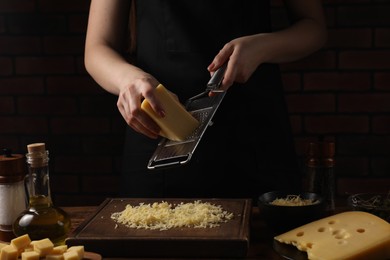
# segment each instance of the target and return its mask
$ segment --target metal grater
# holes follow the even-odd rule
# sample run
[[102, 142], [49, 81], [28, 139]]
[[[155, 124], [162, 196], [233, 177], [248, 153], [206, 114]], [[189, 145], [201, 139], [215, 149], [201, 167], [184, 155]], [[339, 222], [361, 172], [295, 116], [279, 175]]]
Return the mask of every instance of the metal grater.
[[[178, 166], [188, 163], [190, 161], [195, 150], [207, 128], [213, 124], [212, 119], [223, 99], [225, 95], [224, 91], [219, 90], [219, 87], [222, 81], [227, 64], [225, 64], [215, 72], [208, 83], [205, 91], [187, 100], [186, 104], [186, 108], [200, 123], [193, 133], [183, 141], [174, 141], [164, 138], [160, 141], [147, 166], [148, 169], [154, 169]], [[210, 91], [218, 93], [210, 98], [208, 95]]]

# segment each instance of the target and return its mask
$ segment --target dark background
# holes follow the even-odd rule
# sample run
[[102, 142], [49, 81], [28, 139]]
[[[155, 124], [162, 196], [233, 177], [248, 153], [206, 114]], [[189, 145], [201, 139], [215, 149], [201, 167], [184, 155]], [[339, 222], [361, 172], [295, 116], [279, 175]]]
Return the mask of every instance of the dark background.
[[[50, 178], [53, 200], [58, 206], [75, 205], [97, 205], [107, 197], [116, 196], [117, 192], [125, 124], [116, 108], [116, 97], [102, 90], [86, 73], [83, 61], [83, 52], [89, 5], [89, 0], [0, 0], [0, 148], [11, 148], [13, 153], [26, 154], [26, 144], [45, 141], [50, 154]], [[300, 162], [302, 162], [307, 143], [320, 137], [336, 142], [336, 159], [337, 191], [339, 196], [345, 196], [351, 193], [366, 191], [389, 191], [390, 185], [390, 0], [324, 0], [329, 33], [328, 42], [324, 48], [301, 61], [282, 65], [286, 94]], [[273, 0], [272, 4], [275, 29], [284, 26], [287, 22], [281, 0]]]

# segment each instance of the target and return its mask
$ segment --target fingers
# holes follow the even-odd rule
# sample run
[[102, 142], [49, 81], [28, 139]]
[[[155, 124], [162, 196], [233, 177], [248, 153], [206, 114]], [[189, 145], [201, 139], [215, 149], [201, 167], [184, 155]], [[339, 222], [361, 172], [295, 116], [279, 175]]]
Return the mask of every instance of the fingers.
[[117, 106], [122, 116], [126, 122], [131, 128], [140, 133], [150, 138], [156, 139], [159, 136], [160, 128], [148, 114], [141, 109], [141, 103], [143, 99], [148, 98], [149, 103], [156, 112], [160, 115], [164, 116], [165, 114], [161, 103], [155, 95], [155, 88], [159, 81], [152, 79], [142, 80], [138, 80], [134, 83], [127, 86], [121, 90], [118, 97]]

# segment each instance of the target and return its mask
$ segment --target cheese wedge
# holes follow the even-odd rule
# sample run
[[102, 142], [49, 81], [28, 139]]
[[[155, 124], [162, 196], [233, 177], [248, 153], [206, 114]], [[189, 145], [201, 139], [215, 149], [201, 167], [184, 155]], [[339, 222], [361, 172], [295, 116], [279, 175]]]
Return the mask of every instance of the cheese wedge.
[[160, 135], [168, 139], [175, 141], [182, 141], [186, 139], [199, 125], [199, 121], [192, 116], [179, 101], [175, 99], [169, 91], [161, 84], [156, 88], [156, 94], [162, 103], [165, 111], [165, 117], [159, 116], [153, 109], [147, 99], [143, 100], [141, 107], [160, 127], [161, 129]]
[[390, 223], [370, 213], [358, 211], [349, 211], [324, 218], [310, 223], [294, 229], [274, 237], [274, 239], [282, 243], [294, 245], [298, 250], [307, 252], [309, 260], [338, 260], [342, 259], [357, 260], [379, 260], [390, 259]]

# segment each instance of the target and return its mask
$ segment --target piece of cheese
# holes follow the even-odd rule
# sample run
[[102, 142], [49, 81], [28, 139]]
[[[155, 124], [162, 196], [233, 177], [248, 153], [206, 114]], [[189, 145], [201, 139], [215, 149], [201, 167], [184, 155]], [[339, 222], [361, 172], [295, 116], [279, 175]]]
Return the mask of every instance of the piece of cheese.
[[48, 238], [43, 238], [45, 239], [38, 240], [33, 244], [34, 250], [35, 251], [39, 253], [41, 257], [45, 256], [51, 253], [54, 247], [54, 245], [52, 241]]
[[182, 141], [189, 137], [199, 125], [199, 121], [192, 116], [184, 107], [179, 101], [175, 99], [171, 93], [161, 84], [156, 88], [156, 94], [163, 106], [165, 111], [165, 117], [159, 116], [153, 109], [147, 99], [143, 100], [141, 107], [160, 127], [161, 129], [160, 135], [168, 139], [175, 141]]
[[31, 242], [31, 240], [28, 234], [24, 234], [11, 240], [11, 245], [12, 245], [20, 252], [26, 248]]
[[78, 252], [75, 250], [70, 250], [72, 251], [68, 251], [63, 254], [64, 260], [80, 260], [83, 258], [80, 258]]
[[21, 260], [39, 260], [40, 258], [40, 256], [38, 252], [32, 251], [25, 251], [27, 252], [22, 252], [21, 255]]
[[60, 246], [55, 246], [51, 252], [50, 253], [51, 255], [62, 254], [67, 251], [68, 247], [67, 245], [58, 245]]
[[5, 245], [7, 246], [2, 247], [0, 253], [0, 259], [3, 260], [16, 260], [18, 257], [18, 251], [14, 246], [10, 245]]
[[80, 245], [78, 246], [72, 246], [67, 249], [67, 252], [71, 251], [75, 251], [78, 255], [80, 259], [83, 259], [84, 257], [85, 249], [84, 251], [84, 246]]
[[390, 259], [390, 223], [370, 213], [358, 211], [350, 211], [333, 215], [307, 224], [274, 237], [274, 239], [282, 243], [291, 244], [301, 251], [306, 251], [310, 260], [337, 260], [344, 259], [355, 260], [359, 259], [364, 260], [379, 260]]

